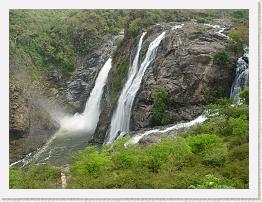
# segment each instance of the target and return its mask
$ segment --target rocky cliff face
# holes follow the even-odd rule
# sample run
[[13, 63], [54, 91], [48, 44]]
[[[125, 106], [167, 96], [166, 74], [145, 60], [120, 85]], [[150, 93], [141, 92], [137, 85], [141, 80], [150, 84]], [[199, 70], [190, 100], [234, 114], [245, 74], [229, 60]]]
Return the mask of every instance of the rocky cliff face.
[[223, 96], [229, 96], [231, 86], [234, 76], [234, 71], [236, 58], [230, 54], [229, 62], [225, 65], [218, 65], [214, 63], [214, 56], [220, 49], [228, 49], [228, 45], [229, 41], [227, 37], [218, 33], [217, 29], [212, 28], [206, 25], [202, 25], [191, 22], [185, 24], [180, 28], [176, 28], [176, 25], [169, 24], [165, 25], [160, 25], [153, 27], [153, 30], [147, 40], [150, 40], [156, 36], [164, 30], [167, 32], [166, 36], [158, 50], [158, 55], [155, 61], [147, 70], [144, 76], [140, 91], [138, 92], [134, 106], [132, 121], [133, 125], [133, 130], [137, 130], [145, 127], [149, 127], [152, 114], [152, 109], [154, 101], [153, 96], [154, 90], [161, 86], [167, 89], [171, 98], [171, 102], [166, 112], [171, 123], [176, 123], [180, 121], [186, 121], [191, 120], [202, 113], [204, 106], [207, 102], [208, 96], [221, 88]]
[[[230, 92], [230, 88], [234, 77], [234, 72], [236, 57], [228, 50], [229, 40], [218, 28], [212, 28], [211, 26], [200, 24], [193, 22], [189, 22], [179, 27], [177, 23], [172, 23], [157, 25], [153, 26], [147, 35], [141, 51], [140, 62], [144, 59], [149, 43], [164, 31], [166, 31], [166, 37], [161, 43], [155, 60], [147, 69], [133, 107], [133, 111], [131, 119], [132, 130], [138, 130], [146, 127], [150, 127], [150, 120], [152, 116], [152, 110], [154, 102], [153, 93], [160, 86], [166, 88], [170, 96], [170, 103], [165, 113], [168, 115], [169, 123], [174, 123], [191, 120], [202, 113], [208, 97], [219, 89], [222, 89], [223, 96], [229, 96]], [[101, 114], [99, 124], [94, 137], [95, 143], [103, 143], [107, 131], [110, 123], [110, 118], [117, 103], [112, 100], [117, 100], [120, 92], [113, 97], [110, 94], [111, 88], [111, 84], [114, 79], [112, 72], [108, 79], [108, 83], [104, 96], [104, 109]], [[136, 44], [129, 44], [131, 39], [125, 41], [125, 48], [120, 48], [121, 54], [114, 60], [118, 62], [119, 58], [129, 58], [129, 65], [132, 61], [132, 56], [135, 51], [137, 41], [132, 41]], [[218, 51], [223, 49], [229, 51], [229, 62], [225, 65], [218, 65], [214, 63], [214, 56]], [[112, 71], [120, 71], [119, 66], [113, 66]], [[224, 32], [228, 30], [230, 26], [221, 24], [221, 27], [225, 27]]]
[[[58, 126], [47, 111], [37, 102], [40, 96], [43, 96], [48, 89], [53, 89], [45, 83], [40, 83], [35, 81], [31, 81], [26, 73], [25, 77], [21, 76], [25, 72], [20, 72], [18, 76], [11, 72], [10, 81], [10, 91], [9, 96], [10, 100], [9, 109], [9, 140], [10, 162], [13, 162], [19, 159], [29, 153], [36, 150], [47, 141], [50, 136], [54, 133]], [[57, 96], [50, 91], [49, 95], [53, 97]], [[10, 66], [13, 65], [11, 60]]]
[[83, 57], [80, 57], [77, 63], [78, 68], [69, 81], [66, 82], [66, 87], [63, 93], [64, 101], [72, 106], [76, 110], [74, 111], [82, 112], [84, 109], [86, 101], [95, 83], [96, 78], [100, 70], [108, 59], [112, 54], [116, 46], [116, 42], [122, 38], [122, 35], [112, 36], [113, 35], [108, 35], [103, 38], [103, 43], [88, 55]]

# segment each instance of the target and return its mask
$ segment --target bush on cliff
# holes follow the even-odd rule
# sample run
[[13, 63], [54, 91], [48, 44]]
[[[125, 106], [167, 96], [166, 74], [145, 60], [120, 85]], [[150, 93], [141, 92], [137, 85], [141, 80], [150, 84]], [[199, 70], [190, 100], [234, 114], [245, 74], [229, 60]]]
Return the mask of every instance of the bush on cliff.
[[230, 41], [230, 47], [237, 55], [241, 55], [243, 53], [243, 49], [245, 45], [248, 45], [248, 29], [244, 26], [240, 26], [239, 28], [231, 30], [229, 33]]
[[229, 60], [229, 56], [228, 52], [224, 50], [221, 50], [217, 52], [214, 56], [214, 63], [218, 65], [224, 65], [228, 64]]
[[162, 87], [158, 87], [154, 92], [153, 96], [154, 100], [154, 103], [152, 111], [153, 111], [151, 120], [150, 121], [152, 126], [162, 125], [166, 125], [169, 123], [169, 119], [165, 112], [170, 102], [170, 96], [166, 88]]

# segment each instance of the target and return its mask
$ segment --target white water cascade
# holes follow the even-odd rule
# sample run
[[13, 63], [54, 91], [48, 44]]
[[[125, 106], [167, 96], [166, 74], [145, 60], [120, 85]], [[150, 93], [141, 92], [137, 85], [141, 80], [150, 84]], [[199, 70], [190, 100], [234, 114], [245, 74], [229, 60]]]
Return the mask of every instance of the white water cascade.
[[226, 26], [222, 27], [219, 25], [203, 24], [206, 26], [211, 27], [211, 28], [216, 30], [214, 33], [218, 35], [227, 39], [229, 39], [229, 38], [225, 33], [224, 35], [224, 31], [228, 28]]
[[130, 144], [135, 144], [139, 142], [139, 140], [148, 135], [157, 133], [161, 133], [163, 134], [173, 130], [176, 130], [182, 128], [188, 128], [194, 125], [202, 123], [207, 119], [204, 115], [203, 115], [198, 116], [198, 117], [191, 121], [177, 124], [174, 125], [161, 130], [162, 129], [155, 129], [146, 131], [142, 133], [139, 133], [135, 135], [128, 141], [123, 145], [126, 147]]
[[230, 98], [232, 98], [238, 100], [240, 92], [244, 89], [245, 86], [248, 86], [249, 82], [249, 69], [248, 59], [249, 51], [247, 47], [244, 49], [244, 53], [242, 57], [238, 58], [236, 66], [235, 78], [232, 85], [231, 90]]
[[111, 60], [111, 56], [104, 65], [100, 71], [98, 75], [96, 80], [95, 85], [91, 92], [87, 102], [85, 108], [84, 112], [80, 114], [76, 113], [73, 117], [66, 117], [61, 120], [60, 123], [61, 124], [60, 131], [64, 133], [69, 132], [71, 133], [72, 131], [88, 133], [89, 134], [93, 134], [96, 128], [99, 118], [101, 112], [100, 105], [104, 87], [106, 83], [108, 74], [110, 70], [112, 65], [111, 64], [112, 58]]
[[130, 128], [130, 120], [133, 102], [135, 98], [136, 94], [139, 89], [143, 76], [147, 68], [154, 59], [155, 59], [158, 47], [160, 43], [165, 36], [165, 32], [161, 33], [154, 41], [150, 43], [144, 60], [139, 67], [138, 63], [139, 59], [140, 50], [142, 46], [143, 38], [146, 33], [143, 33], [141, 37], [138, 45], [137, 52], [132, 65], [129, 71], [127, 80], [119, 98], [118, 101], [117, 107], [112, 117], [108, 135], [106, 142], [111, 144], [121, 132], [128, 132]]
[[60, 129], [49, 139], [43, 147], [38, 149], [34, 154], [30, 153], [24, 158], [11, 164], [10, 166], [16, 165], [21, 163], [23, 167], [24, 166], [31, 162], [35, 160], [40, 162], [44, 162], [53, 157], [59, 161], [67, 156], [76, 148], [84, 147], [93, 134], [96, 128], [99, 118], [101, 112], [100, 105], [104, 87], [106, 83], [109, 72], [111, 68], [111, 63], [112, 59], [110, 57], [101, 69], [96, 79], [94, 87], [91, 92], [86, 104], [84, 112], [80, 114], [78, 113], [72, 116], [66, 116], [59, 121], [60, 125]]

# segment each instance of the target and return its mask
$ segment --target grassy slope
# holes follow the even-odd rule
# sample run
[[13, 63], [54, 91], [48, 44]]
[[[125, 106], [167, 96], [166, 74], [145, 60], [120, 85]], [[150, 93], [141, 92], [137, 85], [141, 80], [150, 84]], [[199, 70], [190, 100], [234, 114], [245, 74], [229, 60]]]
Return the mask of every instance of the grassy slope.
[[[126, 148], [123, 146], [129, 137], [122, 138], [111, 145], [105, 145], [100, 152], [94, 147], [89, 147], [75, 154], [75, 161], [70, 167], [71, 170], [68, 188], [186, 188], [248, 188], [248, 104], [244, 103], [238, 106], [231, 106], [228, 101], [223, 100], [218, 104], [210, 105], [207, 111], [208, 121], [193, 128], [184, 136], [173, 139], [164, 135], [159, 144], [152, 144], [147, 146], [131, 145]], [[10, 184], [12, 188], [20, 188], [55, 187], [54, 181], [58, 175], [49, 175], [50, 169], [42, 169], [42, 172], [35, 172], [36, 167], [34, 166], [23, 169], [11, 168]], [[215, 112], [219, 112], [219, 115], [213, 116], [209, 116]]]

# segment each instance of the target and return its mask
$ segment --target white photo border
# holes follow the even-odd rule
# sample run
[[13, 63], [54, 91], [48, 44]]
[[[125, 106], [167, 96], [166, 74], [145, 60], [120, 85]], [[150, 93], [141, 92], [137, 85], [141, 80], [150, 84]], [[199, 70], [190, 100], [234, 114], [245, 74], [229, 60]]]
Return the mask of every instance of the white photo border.
[[[133, 199], [144, 198], [177, 199], [186, 198], [190, 199], [194, 198], [203, 199], [258, 199], [259, 195], [258, 154], [258, 96], [258, 0], [214, 0], [210, 1], [200, 0], [197, 1], [193, 0], [163, 0], [157, 1], [141, 0], [137, 1], [109, 0], [95, 0], [91, 1], [77, 0], [68, 1], [42, 0], [8, 0], [0, 3], [0, 26], [1, 35], [0, 40], [1, 66], [0, 83], [1, 81], [0, 95], [2, 96], [0, 108], [1, 116], [1, 123], [0, 170], [0, 197], [7, 198], [78, 198], [101, 199], [110, 198]], [[249, 189], [154, 189], [75, 189], [9, 189], [9, 94], [9, 9], [125, 9], [130, 9], [249, 9], [249, 82], [249, 102], [249, 171]]]

